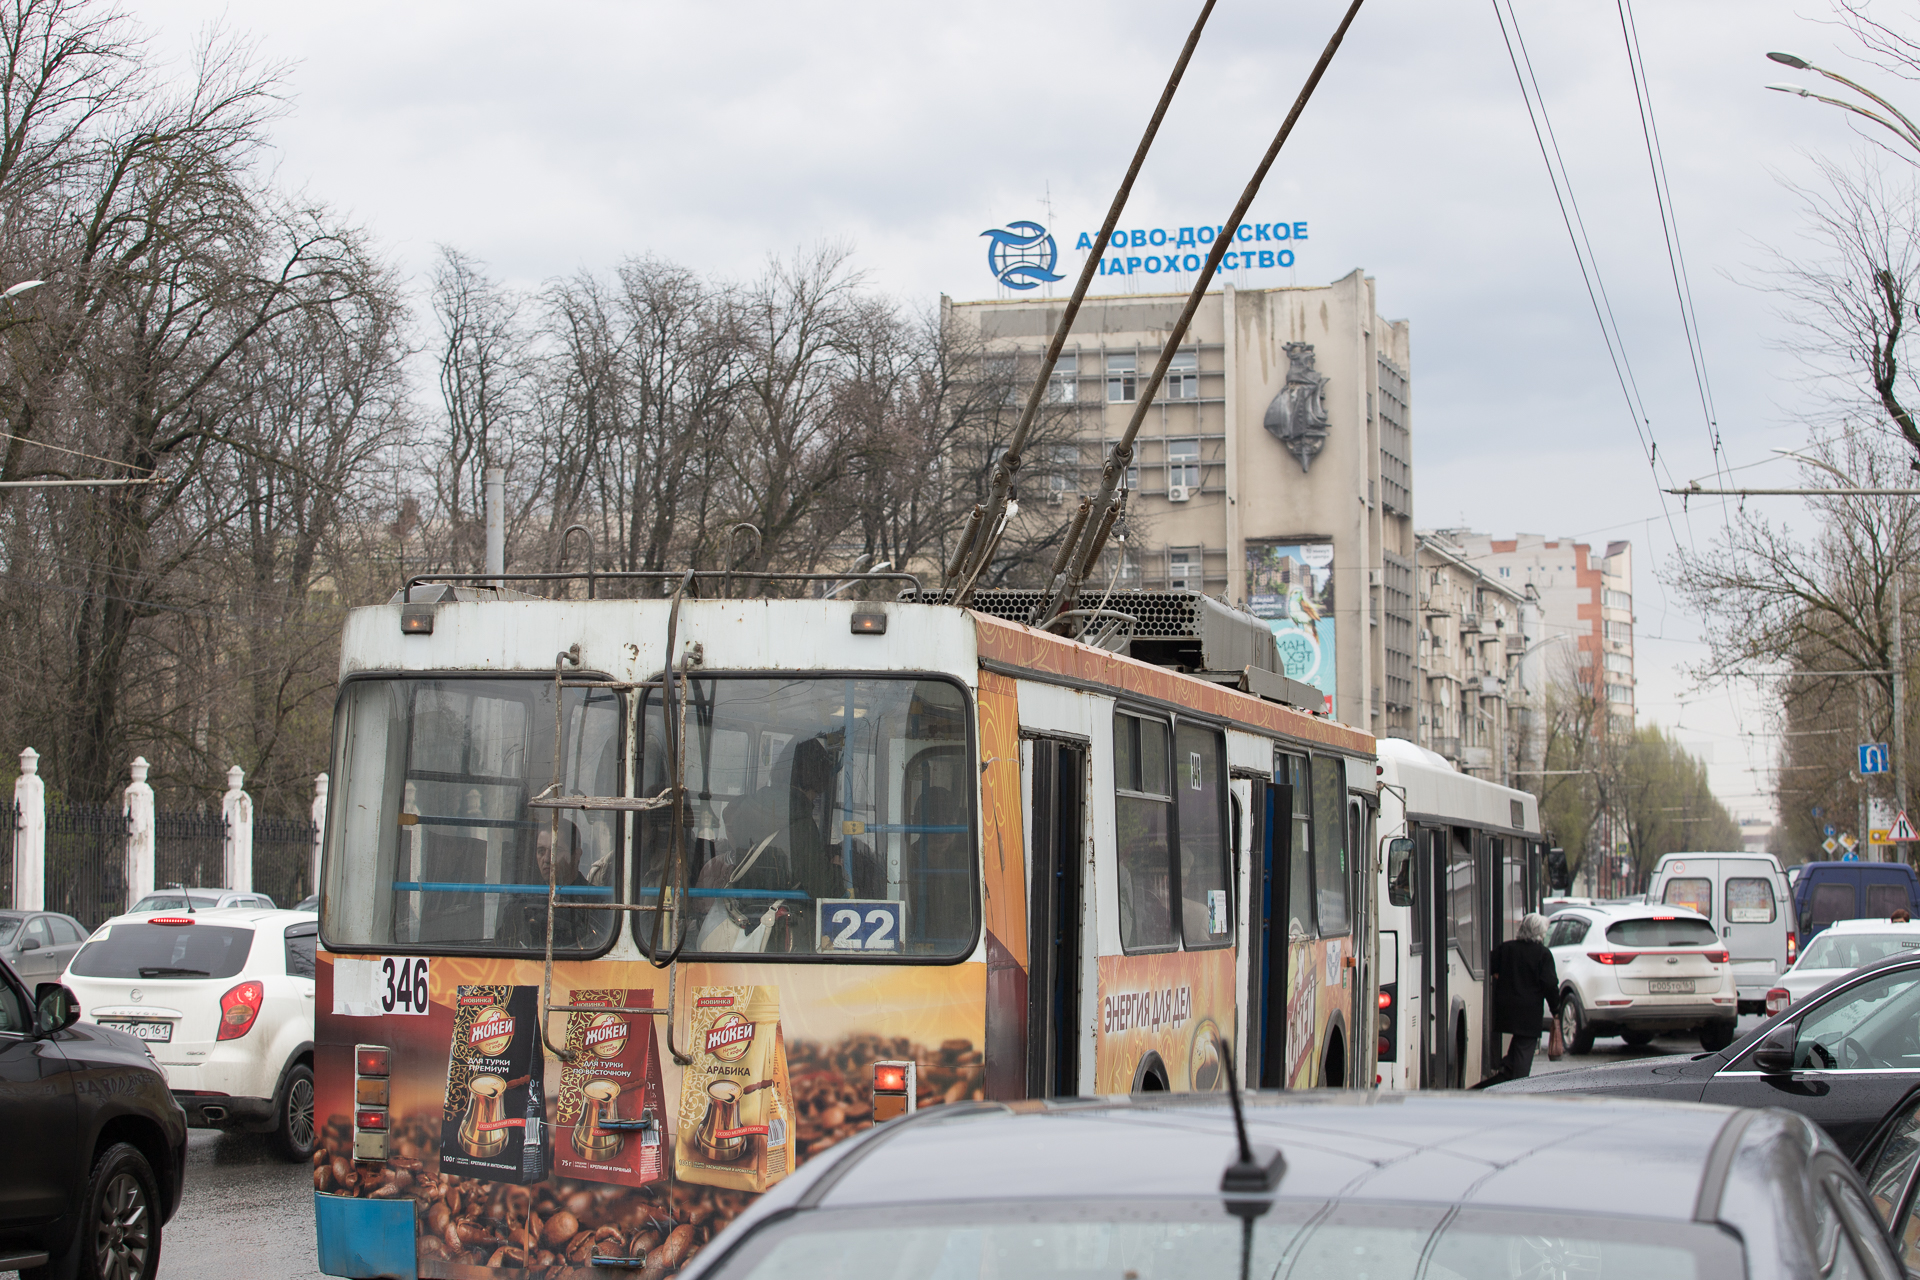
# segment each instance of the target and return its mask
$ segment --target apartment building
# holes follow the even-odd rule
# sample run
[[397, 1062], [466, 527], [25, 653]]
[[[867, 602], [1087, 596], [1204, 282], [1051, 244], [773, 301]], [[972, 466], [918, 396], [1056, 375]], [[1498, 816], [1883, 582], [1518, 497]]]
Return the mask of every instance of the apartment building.
[[[1415, 637], [1408, 323], [1379, 317], [1374, 280], [1358, 271], [1325, 286], [1243, 290], [1229, 284], [1205, 297], [1143, 426], [1129, 473], [1129, 528], [1121, 579], [1129, 586], [1194, 588], [1245, 606], [1270, 621], [1290, 675], [1320, 688], [1336, 717], [1377, 733], [1413, 734]], [[1052, 378], [1050, 397], [1076, 421], [1078, 488], [1061, 478], [1046, 495], [1022, 495], [1066, 507], [1097, 487], [1101, 466], [1125, 427], [1185, 300], [1182, 293], [1087, 297]], [[1060, 318], [1061, 299], [1023, 298], [960, 303], [943, 300], [949, 320], [977, 325], [989, 352], [1021, 369], [1037, 363]]]
[[1509, 785], [1515, 768], [1509, 691], [1515, 668], [1523, 658], [1538, 615], [1528, 594], [1470, 560], [1462, 548], [1442, 533], [1417, 534], [1416, 579], [1420, 625], [1416, 670], [1418, 743], [1446, 757], [1465, 773]]

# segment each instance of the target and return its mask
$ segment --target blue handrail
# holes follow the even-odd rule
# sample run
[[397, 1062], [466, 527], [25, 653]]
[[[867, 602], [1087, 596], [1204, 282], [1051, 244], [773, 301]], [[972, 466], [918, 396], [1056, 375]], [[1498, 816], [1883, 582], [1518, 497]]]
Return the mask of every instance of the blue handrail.
[[[409, 882], [397, 881], [392, 883], [394, 890], [404, 892], [462, 893], [529, 895], [544, 896], [548, 891], [546, 886], [521, 884], [495, 884], [463, 882]], [[563, 886], [558, 889], [560, 896], [579, 897], [612, 897], [612, 888], [594, 886]]]

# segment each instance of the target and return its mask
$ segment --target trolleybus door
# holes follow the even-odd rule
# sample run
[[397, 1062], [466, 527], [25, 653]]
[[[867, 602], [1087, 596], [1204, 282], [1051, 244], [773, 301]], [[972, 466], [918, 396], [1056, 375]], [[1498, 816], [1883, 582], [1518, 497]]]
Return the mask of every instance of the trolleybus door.
[[1032, 837], [1028, 995], [1028, 1095], [1032, 1097], [1077, 1096], [1080, 1089], [1080, 1031], [1082, 1026], [1083, 902], [1086, 748], [1080, 744], [1048, 739], [1031, 741], [1030, 806]]
[[1252, 873], [1249, 897], [1254, 909], [1250, 915], [1248, 973], [1249, 1060], [1246, 1074], [1262, 1088], [1282, 1088], [1286, 1086], [1288, 977], [1287, 973], [1290, 866], [1293, 804], [1293, 788], [1290, 784], [1253, 781], [1251, 811], [1254, 820]]
[[1424, 942], [1421, 958], [1421, 982], [1422, 1004], [1420, 1016], [1422, 1063], [1421, 1086], [1428, 1088], [1451, 1086], [1455, 1070], [1453, 1037], [1447, 1032], [1450, 991], [1448, 968], [1452, 947], [1449, 942], [1449, 854], [1446, 831], [1422, 827], [1416, 830], [1416, 906]]

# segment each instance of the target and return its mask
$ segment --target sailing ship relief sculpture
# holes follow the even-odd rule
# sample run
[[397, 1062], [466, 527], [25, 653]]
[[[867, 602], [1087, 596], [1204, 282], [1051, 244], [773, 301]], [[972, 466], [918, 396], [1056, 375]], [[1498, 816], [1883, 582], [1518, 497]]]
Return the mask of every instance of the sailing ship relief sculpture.
[[1316, 371], [1314, 347], [1310, 343], [1290, 342], [1283, 348], [1290, 361], [1286, 383], [1267, 408], [1264, 418], [1265, 429], [1300, 461], [1303, 471], [1309, 471], [1313, 460], [1325, 445], [1330, 426], [1323, 399], [1323, 390], [1328, 378]]

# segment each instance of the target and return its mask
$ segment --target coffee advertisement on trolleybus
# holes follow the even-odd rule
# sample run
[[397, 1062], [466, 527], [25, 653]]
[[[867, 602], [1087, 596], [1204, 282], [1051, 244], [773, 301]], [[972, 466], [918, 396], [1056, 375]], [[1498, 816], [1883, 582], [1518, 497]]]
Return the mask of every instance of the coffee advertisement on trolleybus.
[[[572, 1056], [565, 1062], [540, 1041], [538, 1003], [543, 975], [538, 959], [409, 957], [410, 966], [424, 965], [427, 998], [419, 1016], [393, 1016], [362, 1000], [360, 970], [383, 960], [321, 954], [316, 972], [317, 1066], [315, 1189], [326, 1194], [415, 1200], [419, 1275], [507, 1277], [589, 1265], [590, 1256], [660, 1257], [674, 1265], [647, 1274], [669, 1275], [762, 1192], [809, 1158], [870, 1125], [873, 1062], [913, 1060], [920, 1108], [985, 1097], [985, 965], [878, 966], [681, 963], [673, 1018], [611, 1011], [665, 1007], [666, 983], [634, 990], [635, 963], [573, 963], [551, 1002], [577, 1008], [548, 1014], [548, 1036]], [[369, 1117], [356, 1103], [356, 1047], [386, 1047], [388, 1158], [383, 1169], [354, 1161], [355, 1123]]]

